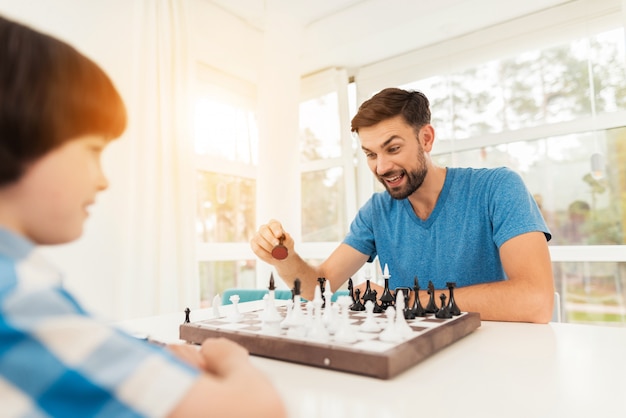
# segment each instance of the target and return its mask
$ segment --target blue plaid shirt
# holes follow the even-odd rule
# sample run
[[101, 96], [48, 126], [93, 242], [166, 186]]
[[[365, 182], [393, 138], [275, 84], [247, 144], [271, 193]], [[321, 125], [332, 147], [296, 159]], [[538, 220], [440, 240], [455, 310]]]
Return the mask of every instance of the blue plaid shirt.
[[137, 339], [95, 319], [82, 309], [75, 299], [62, 288], [60, 273], [42, 259], [29, 241], [0, 228], [0, 415], [15, 417], [119, 417], [164, 416], [177, 404], [195, 381], [198, 372], [161, 348]]

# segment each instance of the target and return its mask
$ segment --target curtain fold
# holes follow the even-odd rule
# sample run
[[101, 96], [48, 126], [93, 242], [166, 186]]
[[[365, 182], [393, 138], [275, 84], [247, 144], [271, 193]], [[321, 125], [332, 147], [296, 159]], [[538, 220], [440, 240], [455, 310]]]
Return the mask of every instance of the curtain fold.
[[194, 308], [199, 296], [194, 240], [194, 177], [190, 111], [190, 65], [188, 61], [184, 0], [142, 0], [138, 12], [138, 37], [134, 97], [129, 109], [131, 149], [130, 199], [128, 203], [131, 220], [128, 233], [129, 254], [126, 260], [129, 283], [121, 283], [121, 306], [124, 318], [178, 311], [182, 312], [187, 306]]

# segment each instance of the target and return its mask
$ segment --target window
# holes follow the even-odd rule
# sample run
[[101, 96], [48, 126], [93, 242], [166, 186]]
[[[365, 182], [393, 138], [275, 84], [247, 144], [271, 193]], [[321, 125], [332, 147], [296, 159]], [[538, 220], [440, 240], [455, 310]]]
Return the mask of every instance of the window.
[[[625, 326], [626, 303], [624, 266], [626, 262], [626, 146], [626, 73], [623, 22], [618, 11], [606, 14], [597, 10], [597, 17], [583, 3], [564, 6], [570, 16], [562, 16], [558, 37], [546, 37], [558, 11], [547, 11], [474, 34], [363, 69], [362, 80], [357, 78], [361, 98], [388, 86], [391, 78], [398, 86], [422, 90], [429, 98], [437, 140], [432, 156], [439, 165], [483, 167], [507, 166], [519, 172], [535, 197], [553, 234], [550, 244], [556, 288], [561, 294], [563, 319], [570, 322], [598, 323]], [[508, 34], [502, 41], [486, 42], [497, 38], [504, 33]], [[560, 41], [547, 44], [546, 40], [560, 37]]]
[[[348, 78], [344, 71], [330, 70], [303, 80], [303, 99], [300, 104], [299, 115], [301, 162], [302, 219], [302, 243], [324, 243], [327, 257], [347, 233], [348, 224], [355, 212], [356, 200], [354, 169], [354, 154], [355, 146], [349, 133], [348, 106]], [[305, 257], [312, 256], [307, 250], [306, 244], [302, 249]]]
[[196, 241], [200, 284], [201, 306], [209, 306], [215, 296], [232, 287], [255, 287], [256, 257], [251, 253], [248, 243], [254, 232], [256, 211], [256, 167], [258, 159], [258, 137], [254, 106], [254, 88], [243, 81], [229, 78], [203, 66], [198, 66], [198, 82], [193, 121], [196, 162]]

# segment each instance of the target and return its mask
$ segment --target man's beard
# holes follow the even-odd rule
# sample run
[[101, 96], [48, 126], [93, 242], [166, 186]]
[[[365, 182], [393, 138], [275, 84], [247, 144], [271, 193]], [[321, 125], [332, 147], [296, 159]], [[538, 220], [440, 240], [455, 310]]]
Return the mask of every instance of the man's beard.
[[408, 198], [412, 194], [422, 185], [428, 171], [422, 149], [418, 154], [418, 169], [408, 172], [403, 170], [400, 174], [404, 174], [406, 181], [403, 187], [397, 188], [391, 188], [384, 179], [384, 177], [388, 177], [390, 173], [386, 173], [377, 177], [378, 179], [383, 185], [392, 198], [399, 200]]

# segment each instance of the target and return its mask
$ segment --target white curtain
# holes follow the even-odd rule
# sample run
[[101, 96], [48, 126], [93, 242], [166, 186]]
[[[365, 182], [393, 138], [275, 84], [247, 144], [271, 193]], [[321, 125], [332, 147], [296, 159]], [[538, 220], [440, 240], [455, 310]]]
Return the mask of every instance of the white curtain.
[[194, 183], [193, 154], [190, 117], [190, 66], [188, 62], [184, 0], [141, 0], [138, 4], [138, 39], [133, 98], [129, 105], [129, 128], [127, 137], [131, 142], [130, 150], [129, 203], [130, 220], [127, 245], [129, 252], [123, 269], [128, 282], [117, 284], [121, 317], [133, 317], [178, 311], [182, 312], [188, 306], [193, 308], [199, 299], [194, 240]]

